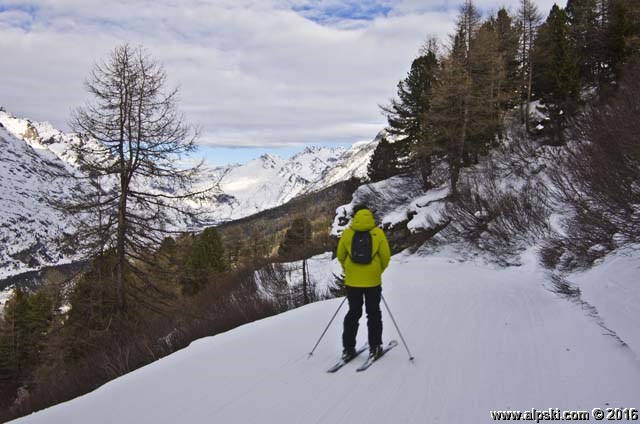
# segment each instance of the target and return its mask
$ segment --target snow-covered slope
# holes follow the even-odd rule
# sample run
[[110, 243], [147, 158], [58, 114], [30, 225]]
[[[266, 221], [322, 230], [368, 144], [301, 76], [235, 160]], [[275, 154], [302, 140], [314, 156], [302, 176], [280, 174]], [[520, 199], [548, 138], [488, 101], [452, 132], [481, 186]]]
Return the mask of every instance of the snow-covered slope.
[[[0, 278], [70, 259], [47, 239], [60, 235], [64, 218], [43, 202], [45, 195], [78, 196], [81, 190], [75, 181], [52, 177], [57, 173], [80, 173], [71, 145], [84, 142], [74, 135], [61, 132], [48, 123], [36, 122], [14, 116], [0, 108], [0, 135], [3, 145], [0, 161], [0, 174], [2, 178], [0, 192]], [[206, 170], [197, 186], [205, 188], [217, 183], [220, 188], [204, 208], [210, 212], [206, 215], [207, 224], [212, 224], [244, 217], [285, 203], [299, 195], [324, 188], [352, 177], [363, 177], [366, 173], [366, 166], [376, 144], [375, 140], [370, 143], [359, 143], [350, 148], [309, 148], [289, 159], [284, 159], [270, 155], [264, 155], [243, 165], [233, 165]], [[153, 189], [151, 180], [148, 185]]]
[[[526, 253], [520, 267], [501, 269], [479, 262], [459, 262], [454, 255], [443, 253], [429, 257], [395, 256], [384, 276], [384, 295], [416, 359], [412, 364], [402, 344], [364, 373], [355, 373], [356, 365], [349, 365], [334, 375], [324, 372], [339, 356], [341, 327], [335, 322], [311, 359], [307, 355], [323, 328], [340, 303], [340, 299], [316, 303], [215, 336], [196, 341], [187, 348], [111, 382], [89, 394], [15, 421], [19, 423], [140, 423], [347, 423], [351, 424], [428, 423], [491, 423], [490, 410], [591, 410], [596, 407], [637, 408], [640, 391], [640, 363], [634, 355], [635, 343], [624, 344], [604, 332], [602, 327], [581, 305], [571, 302], [546, 288], [547, 275], [538, 267], [532, 250]], [[629, 281], [608, 287], [618, 305], [637, 305], [627, 312], [637, 331], [639, 291], [623, 292], [616, 288], [630, 285]], [[625, 270], [628, 264], [613, 261], [607, 265], [607, 274], [621, 280], [634, 277]], [[399, 338], [388, 315], [383, 311], [385, 340]], [[610, 307], [605, 321], [614, 332], [613, 316], [621, 313]], [[359, 343], [366, 341], [366, 325], [360, 325]]]
[[82, 186], [75, 181], [57, 178], [58, 175], [70, 175], [71, 168], [55, 154], [36, 139], [28, 144], [17, 138], [4, 127], [0, 127], [0, 205], [0, 279], [9, 275], [38, 268], [46, 264], [57, 263], [72, 259], [69, 255], [65, 254], [56, 240], [66, 230], [62, 215], [49, 205], [46, 199], [82, 196]]

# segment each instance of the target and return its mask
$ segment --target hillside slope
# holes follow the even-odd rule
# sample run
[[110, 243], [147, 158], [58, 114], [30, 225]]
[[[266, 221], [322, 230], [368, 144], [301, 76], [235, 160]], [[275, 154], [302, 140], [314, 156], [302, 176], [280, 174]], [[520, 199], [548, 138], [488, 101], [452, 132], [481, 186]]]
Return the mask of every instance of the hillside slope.
[[[55, 174], [70, 175], [83, 175], [72, 147], [79, 143], [92, 143], [78, 139], [77, 135], [63, 133], [46, 122], [37, 122], [15, 116], [0, 108], [0, 140], [4, 153], [0, 157], [0, 217], [3, 221], [0, 225], [0, 279], [46, 266], [67, 262], [73, 259], [72, 251], [65, 253], [49, 239], [61, 236], [61, 229], [67, 227], [63, 216], [46, 204], [43, 199], [50, 194], [62, 198], [81, 197], [83, 182], [69, 178], [56, 178]], [[181, 230], [197, 230], [204, 225], [212, 225], [242, 218], [282, 205], [303, 194], [315, 193], [343, 181], [365, 177], [368, 162], [378, 139], [368, 143], [359, 143], [348, 149], [311, 147], [288, 159], [270, 155], [264, 155], [245, 164], [205, 169], [196, 187], [203, 188], [218, 184], [218, 189], [207, 204], [202, 205], [204, 224], [193, 224], [178, 217], [173, 224]], [[156, 190], [153, 180], [138, 182], [151, 191]]]
[[83, 184], [71, 179], [58, 179], [56, 175], [71, 175], [72, 170], [52, 152], [38, 145], [31, 145], [16, 138], [5, 127], [0, 127], [0, 149], [3, 153], [0, 157], [0, 279], [16, 273], [38, 268], [44, 264], [63, 262], [72, 258], [59, 244], [56, 240], [67, 229], [62, 214], [47, 203], [46, 199], [56, 199], [83, 196]]
[[[640, 362], [632, 350], [638, 341], [624, 343], [603, 331], [602, 322], [615, 332], [615, 296], [608, 297], [607, 315], [594, 319], [595, 311], [587, 313], [581, 304], [571, 302], [548, 289], [547, 275], [537, 266], [533, 250], [525, 253], [522, 266], [502, 269], [477, 261], [459, 262], [455, 253], [422, 257], [397, 255], [384, 276], [384, 294], [417, 360], [411, 363], [401, 345], [367, 371], [358, 375], [353, 364], [334, 374], [324, 372], [335, 360], [340, 351], [340, 324], [336, 321], [311, 359], [306, 356], [322, 329], [339, 304], [339, 299], [313, 304], [215, 336], [199, 340], [183, 350], [107, 384], [92, 393], [15, 421], [19, 423], [141, 423], [267, 423], [476, 423], [491, 422], [490, 410], [546, 410], [553, 408], [590, 411], [595, 407], [636, 407], [640, 390]], [[607, 277], [604, 281], [597, 268], [580, 276], [581, 285], [618, 280], [608, 288], [630, 287], [628, 262], [612, 260], [606, 264]], [[638, 290], [625, 292], [635, 298], [619, 300], [626, 305], [625, 313], [637, 323], [640, 315]], [[398, 336], [385, 312], [385, 340]], [[361, 324], [360, 343], [366, 339], [366, 326]]]

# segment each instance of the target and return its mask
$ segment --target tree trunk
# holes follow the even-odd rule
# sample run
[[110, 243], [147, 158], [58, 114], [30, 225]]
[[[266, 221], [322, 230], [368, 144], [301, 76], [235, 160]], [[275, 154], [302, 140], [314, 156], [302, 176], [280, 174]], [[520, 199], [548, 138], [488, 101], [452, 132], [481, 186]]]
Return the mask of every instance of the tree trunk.
[[532, 80], [533, 66], [532, 53], [533, 31], [533, 26], [530, 20], [529, 27], [529, 35], [528, 58], [528, 72], [527, 95], [525, 125], [526, 131], [529, 132], [530, 130], [530, 106], [532, 91]]
[[124, 189], [119, 202], [118, 219], [118, 223], [116, 247], [117, 257], [117, 274], [116, 276], [118, 309], [123, 313], [126, 309], [125, 276], [126, 264], [125, 240], [126, 234], [126, 193]]
[[303, 297], [303, 304], [305, 305], [310, 303], [308, 291], [307, 270], [307, 260], [303, 259], [302, 265], [303, 283], [302, 281]]
[[452, 198], [457, 198], [457, 184], [459, 177], [461, 162], [466, 152], [465, 147], [469, 112], [468, 99], [469, 95], [465, 96], [465, 101], [462, 124], [461, 134], [459, 142], [458, 151], [454, 151], [451, 159], [450, 170], [451, 194]]
[[423, 188], [425, 190], [430, 190], [433, 186], [429, 179], [432, 173], [431, 156], [430, 154], [425, 157], [421, 156], [419, 162], [419, 167], [421, 175]]

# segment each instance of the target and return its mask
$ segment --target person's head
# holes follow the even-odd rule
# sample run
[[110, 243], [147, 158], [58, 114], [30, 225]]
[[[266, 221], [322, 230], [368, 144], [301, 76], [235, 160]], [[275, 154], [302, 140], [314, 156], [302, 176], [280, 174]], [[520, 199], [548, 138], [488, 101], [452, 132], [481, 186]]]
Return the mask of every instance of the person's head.
[[370, 211], [375, 215], [374, 211], [365, 203], [358, 203], [360, 204], [356, 204], [353, 208], [352, 216], [356, 216], [355, 215], [358, 211], [366, 209]]

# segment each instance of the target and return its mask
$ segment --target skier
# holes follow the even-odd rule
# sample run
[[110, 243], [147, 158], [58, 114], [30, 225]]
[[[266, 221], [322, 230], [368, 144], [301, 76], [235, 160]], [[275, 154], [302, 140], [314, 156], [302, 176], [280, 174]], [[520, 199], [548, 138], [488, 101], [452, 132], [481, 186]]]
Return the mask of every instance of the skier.
[[367, 315], [368, 337], [370, 356], [376, 358], [382, 355], [382, 321], [380, 305], [382, 291], [381, 282], [381, 275], [388, 265], [390, 260], [390, 248], [384, 232], [376, 226], [373, 214], [368, 208], [362, 206], [357, 208], [350, 227], [344, 231], [340, 239], [337, 250], [337, 257], [342, 265], [345, 275], [345, 281], [349, 310], [345, 317], [342, 337], [343, 341], [343, 360], [347, 361], [356, 356], [356, 338], [363, 305], [363, 297]]

